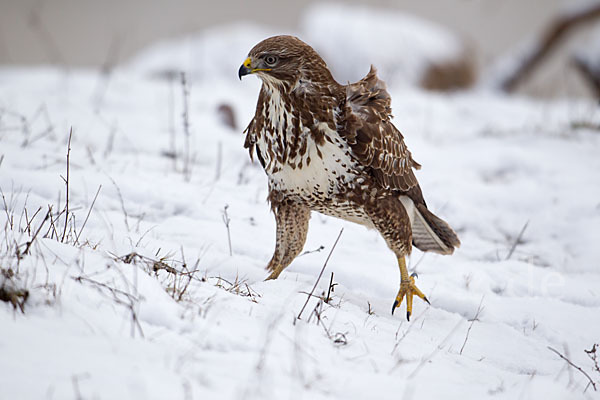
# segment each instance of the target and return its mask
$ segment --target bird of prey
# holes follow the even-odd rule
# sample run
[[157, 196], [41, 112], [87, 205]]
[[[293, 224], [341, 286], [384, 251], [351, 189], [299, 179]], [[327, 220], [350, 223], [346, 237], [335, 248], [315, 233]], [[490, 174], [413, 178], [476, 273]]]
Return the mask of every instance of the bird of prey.
[[273, 36], [262, 41], [252, 48], [239, 70], [239, 77], [255, 73], [262, 81], [255, 114], [245, 131], [245, 145], [252, 160], [254, 153], [268, 176], [269, 200], [276, 217], [276, 244], [274, 253], [267, 267], [270, 273], [267, 279], [276, 279], [301, 251], [305, 243], [311, 211], [315, 211], [377, 229], [396, 256], [400, 270], [400, 287], [392, 307], [392, 314], [406, 296], [407, 319], [410, 319], [414, 294], [429, 303], [428, 299], [416, 286], [414, 276], [408, 274], [405, 259], [414, 246], [423, 251], [451, 254], [461, 243], [452, 228], [428, 209], [413, 170], [420, 168], [405, 144], [401, 133], [391, 122], [390, 96], [383, 81], [378, 78], [374, 66], [363, 80], [344, 86], [335, 81], [325, 62], [313, 48], [294, 36]]

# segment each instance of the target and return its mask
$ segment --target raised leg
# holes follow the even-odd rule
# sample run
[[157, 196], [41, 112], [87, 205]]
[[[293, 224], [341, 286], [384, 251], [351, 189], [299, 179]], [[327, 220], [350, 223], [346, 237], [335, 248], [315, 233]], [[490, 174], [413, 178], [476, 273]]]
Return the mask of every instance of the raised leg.
[[310, 217], [310, 208], [291, 201], [285, 201], [278, 206], [275, 211], [277, 228], [276, 229], [276, 246], [273, 256], [266, 268], [272, 273], [266, 279], [276, 279], [285, 268], [293, 261], [303, 248], [305, 243], [308, 229], [308, 224]]
[[405, 256], [411, 253], [412, 247], [412, 231], [409, 217], [401, 201], [397, 197], [391, 196], [370, 203], [365, 206], [365, 210], [369, 216], [373, 224], [383, 237], [389, 247], [395, 254], [398, 260], [401, 275], [400, 288], [392, 307], [392, 315], [396, 308], [400, 305], [405, 296], [407, 300], [407, 319], [409, 320], [412, 312], [413, 296], [416, 295], [429, 303], [426, 297], [415, 285], [414, 276], [409, 276], [405, 262]]

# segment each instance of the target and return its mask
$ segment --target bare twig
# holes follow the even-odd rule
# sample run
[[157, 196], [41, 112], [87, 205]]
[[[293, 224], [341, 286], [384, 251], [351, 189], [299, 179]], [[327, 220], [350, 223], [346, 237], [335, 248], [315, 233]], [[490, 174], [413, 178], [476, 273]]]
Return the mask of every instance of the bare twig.
[[174, 94], [175, 80], [175, 76], [171, 75], [168, 78], [169, 83], [168, 104], [168, 118], [169, 144], [169, 149], [167, 153], [170, 155], [173, 161], [173, 168], [176, 169], [177, 160], [176, 141], [175, 119]]
[[334, 272], [331, 272], [330, 282], [328, 287], [328, 291], [326, 296], [323, 301], [328, 304], [331, 299], [330, 295], [334, 290], [334, 286], [338, 285], [336, 284], [334, 284], [333, 281], [334, 276]]
[[112, 153], [114, 145], [114, 141], [116, 133], [117, 133], [118, 127], [114, 122], [110, 127], [109, 133], [103, 153], [103, 157], [106, 158]]
[[308, 296], [313, 297], [317, 299], [322, 300], [324, 295], [324, 292], [322, 295], [318, 295], [312, 294], [308, 292], [304, 291], [299, 291], [298, 293], [304, 294]]
[[597, 391], [596, 384], [592, 379], [583, 369], [576, 365], [569, 359], [563, 355], [555, 349], [549, 346], [547, 346], [548, 349], [556, 354], [565, 361], [572, 367], [579, 371], [588, 379], [589, 383], [595, 391]]
[[505, 91], [512, 91], [517, 87], [520, 82], [524, 81], [543, 60], [555, 49], [562, 39], [577, 27], [594, 20], [600, 18], [600, 4], [594, 4], [589, 7], [557, 19], [547, 28], [538, 44], [532, 50], [525, 54], [519, 66], [501, 82], [501, 88]]
[[[593, 370], [599, 374], [600, 374], [600, 367], [597, 350], [600, 345], [596, 343], [595, 342], [590, 350], [588, 350], [584, 349], [584, 351], [587, 355], [592, 361], [594, 365]], [[584, 390], [584, 393], [590, 385], [590, 383], [588, 383], [588, 384]]]
[[[231, 282], [226, 279], [222, 277], [218, 276], [219, 277], [210, 277], [207, 279], [217, 279], [215, 286], [223, 289], [228, 292], [244, 297], [248, 297], [252, 302], [257, 303], [257, 299], [263, 296], [248, 285], [245, 280], [241, 280], [236, 276], [235, 282]], [[220, 282], [224, 282], [229, 286], [227, 287]], [[201, 281], [205, 281], [206, 279], [202, 277]]]
[[516, 238], [505, 260], [509, 260], [513, 254], [516, 248], [520, 243], [522, 239], [524, 233], [528, 225], [529, 221], [527, 221], [522, 228], [520, 232]]
[[310, 293], [307, 297], [306, 301], [300, 311], [297, 317], [297, 319], [301, 319], [301, 316], [303, 312], [315, 290], [318, 284], [318, 283], [322, 276], [328, 262], [341, 236], [343, 232], [343, 228], [342, 228], [339, 233], [326, 259], [314, 285]]
[[[400, 324], [399, 324], [395, 334], [395, 341], [394, 345], [390, 354], [393, 355], [396, 351], [401, 343], [407, 336], [411, 332], [412, 328], [416, 326], [416, 322], [422, 318], [421, 328], [425, 320], [425, 315], [429, 312], [430, 308], [428, 307], [423, 310], [416, 318], [414, 318], [405, 331], [403, 331], [400, 337], [400, 331], [405, 321], [400, 321]], [[392, 368], [392, 370], [396, 368], [400, 365], [402, 361], [398, 359], [398, 362]]]
[[26, 222], [26, 228], [27, 232], [31, 237], [31, 224], [34, 220], [37, 215], [42, 209], [41, 205], [32, 216], [30, 219], [28, 216], [27, 210], [25, 207], [24, 210]]
[[[306, 323], [310, 323], [314, 314], [317, 320], [316, 325], [317, 323], [318, 326], [321, 321], [321, 317], [323, 305], [323, 299], [325, 296], [325, 292], [321, 292], [321, 296], [317, 296], [319, 300], [318, 300], [309, 316]], [[330, 337], [330, 335], [328, 329], [324, 326], [325, 329], [328, 337]]]
[[101, 189], [102, 185], [100, 185], [97, 191], [89, 209], [85, 219], [80, 230], [75, 239], [75, 243], [78, 243], [79, 239], [80, 236], [87, 222], [95, 203]]
[[595, 343], [590, 350], [585, 350], [584, 348], [584, 351], [593, 362], [594, 364], [594, 371], [598, 372], [600, 375], [600, 367], [597, 350], [600, 346], [600, 345]]
[[476, 312], [473, 318], [470, 320], [471, 322], [467, 331], [464, 342], [463, 343], [459, 352], [460, 356], [462, 353], [469, 337], [470, 332], [473, 325], [475, 321], [479, 321], [479, 318], [478, 320], [480, 314], [483, 309], [482, 305], [484, 297], [482, 295], [482, 297]]
[[6, 199], [4, 195], [4, 193], [0, 188], [0, 194], [2, 198], [4, 207], [4, 210], [6, 214], [7, 219], [7, 223], [10, 225], [10, 229], [13, 230], [14, 228], [14, 221], [10, 214], [9, 213], [9, 207], [6, 201]]
[[71, 145], [72, 131], [72, 127], [71, 127], [68, 140], [67, 158], [66, 175], [66, 179], [63, 178], [65, 182], [66, 186], [66, 196], [65, 215], [65, 219], [64, 228], [61, 240], [61, 242], [64, 242], [67, 230], [68, 225], [69, 213], [69, 189], [70, 167], [70, 157]]
[[413, 379], [428, 362], [440, 351], [455, 333], [462, 323], [462, 320], [459, 320], [452, 330], [448, 334], [432, 352], [421, 360], [421, 361], [412, 373], [408, 377], [408, 379]]
[[124, 222], [128, 232], [130, 231], [130, 228], [128, 222], [128, 214], [125, 208], [124, 200], [119, 187], [116, 182], [111, 178], [113, 177], [109, 177], [109, 178], [115, 187], [116, 190], [119, 198], [122, 211], [124, 215]]
[[184, 166], [183, 171], [185, 180], [189, 181], [191, 177], [190, 164], [190, 136], [189, 113], [189, 109], [188, 105], [189, 97], [189, 89], [187, 83], [185, 72], [181, 72], [181, 80], [183, 100], [183, 106], [182, 119], [184, 135], [184, 152]]
[[368, 300], [367, 304], [368, 302], [368, 315], [374, 315], [375, 313], [370, 302]]
[[229, 247], [229, 253], [231, 257], [233, 255], [232, 251], [232, 247], [230, 229], [230, 219], [227, 212], [229, 206], [225, 204], [223, 211], [223, 213], [222, 218], [227, 230], [228, 243]]
[[[115, 302], [128, 308], [131, 312], [132, 324], [132, 336], [135, 336], [135, 331], [134, 327], [137, 329], [141, 337], [145, 337], [137, 315], [135, 308], [136, 303], [140, 301], [138, 297], [119, 289], [113, 287], [106, 284], [89, 278], [84, 276], [71, 277], [78, 282], [86, 282], [93, 285], [102, 293], [103, 289], [110, 292]], [[124, 297], [127, 301], [123, 300]]]
[[49, 209], [44, 219], [40, 224], [38, 228], [31, 239], [27, 242], [24, 252], [23, 250], [23, 254], [28, 254], [31, 246], [37, 237], [42, 228], [46, 221], [50, 218], [51, 212], [51, 207], [49, 207]]
[[72, 380], [73, 390], [75, 395], [75, 399], [78, 400], [84, 400], [84, 398], [81, 393], [81, 391], [79, 385], [79, 380], [82, 378], [89, 378], [89, 374], [85, 374], [77, 375], [73, 374], [71, 378]]
[[[48, 230], [44, 236], [44, 237], [48, 237], [49, 233], [51, 239], [55, 236], [57, 241], [59, 237], [58, 230], [57, 232], [55, 221], [52, 214], [52, 206], [48, 205], [49, 212], [50, 218], [50, 225]], [[61, 213], [57, 216], [60, 217]]]

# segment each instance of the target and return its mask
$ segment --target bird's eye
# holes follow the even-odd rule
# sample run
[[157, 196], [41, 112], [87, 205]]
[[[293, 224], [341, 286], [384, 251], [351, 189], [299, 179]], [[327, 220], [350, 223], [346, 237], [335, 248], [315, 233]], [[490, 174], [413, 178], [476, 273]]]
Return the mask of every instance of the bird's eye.
[[276, 56], [270, 55], [266, 57], [265, 56], [265, 61], [267, 65], [272, 66], [273, 66], [277, 63], [278, 59]]

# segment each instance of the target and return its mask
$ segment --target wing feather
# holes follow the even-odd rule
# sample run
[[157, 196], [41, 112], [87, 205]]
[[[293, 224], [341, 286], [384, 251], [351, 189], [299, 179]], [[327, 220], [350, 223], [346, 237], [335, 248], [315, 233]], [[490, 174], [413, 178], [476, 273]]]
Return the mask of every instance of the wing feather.
[[264, 100], [265, 93], [263, 89], [261, 89], [258, 99], [255, 114], [247, 127], [243, 132], [245, 135], [244, 148], [248, 149], [251, 161], [253, 161], [253, 156], [255, 151], [261, 164], [265, 169], [265, 162], [264, 158], [256, 144], [258, 137], [263, 129], [265, 123], [263, 114]]
[[384, 83], [377, 77], [375, 68], [371, 66], [370, 72], [361, 81], [346, 86], [345, 120], [346, 124], [343, 135], [349, 144], [354, 154], [363, 165], [369, 167], [373, 176], [386, 188], [406, 192], [419, 185], [412, 169], [419, 169], [420, 165], [414, 160], [404, 141], [403, 136], [391, 122], [391, 100]]

